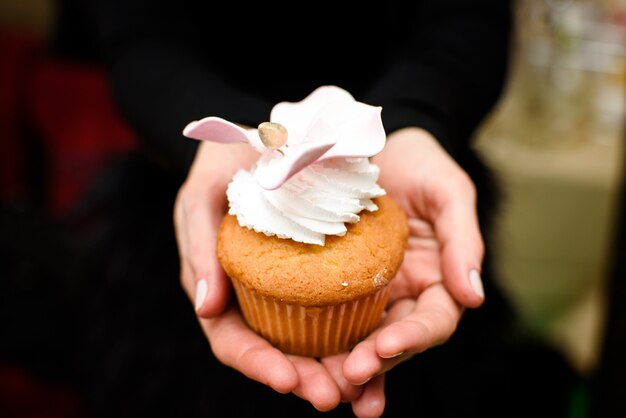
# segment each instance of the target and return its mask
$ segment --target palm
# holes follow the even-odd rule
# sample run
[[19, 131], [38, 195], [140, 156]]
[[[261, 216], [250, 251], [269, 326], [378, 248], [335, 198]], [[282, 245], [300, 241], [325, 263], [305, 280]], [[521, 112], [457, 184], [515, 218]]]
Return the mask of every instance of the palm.
[[441, 280], [440, 254], [439, 245], [435, 237], [433, 228], [429, 223], [416, 217], [413, 217], [408, 219], [409, 227], [409, 233], [408, 246], [405, 253], [404, 260], [395, 278], [392, 282], [392, 290], [390, 298], [390, 303], [403, 298], [414, 298], [420, 294], [424, 289]]
[[[428, 158], [429, 154], [416, 149], [415, 144], [410, 144], [415, 152], [409, 153], [396, 138], [391, 138], [386, 149], [374, 158], [374, 162], [380, 167], [381, 171], [379, 182], [392, 198], [401, 206], [408, 218], [409, 236], [403, 262], [395, 278], [391, 283], [392, 289], [389, 305], [403, 298], [408, 298], [414, 301], [426, 288], [442, 280], [441, 247], [433, 223], [433, 213], [429, 189], [434, 188], [430, 183], [437, 179], [430, 173], [436, 169], [436, 163], [433, 158]], [[410, 154], [413, 158], [407, 158]]]

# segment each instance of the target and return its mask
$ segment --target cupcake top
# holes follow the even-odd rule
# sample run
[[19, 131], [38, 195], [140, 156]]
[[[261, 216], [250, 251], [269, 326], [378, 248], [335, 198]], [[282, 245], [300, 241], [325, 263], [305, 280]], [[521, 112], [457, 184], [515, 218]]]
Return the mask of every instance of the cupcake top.
[[362, 211], [375, 212], [378, 208], [372, 199], [385, 195], [385, 191], [376, 184], [380, 170], [367, 159], [381, 151], [385, 143], [385, 134], [380, 115], [381, 108], [359, 103], [346, 91], [334, 86], [325, 86], [317, 89], [301, 102], [295, 103], [282, 102], [275, 106], [270, 115], [270, 122], [264, 122], [256, 129], [247, 130], [217, 117], [210, 117], [188, 124], [183, 133], [188, 137], [219, 142], [247, 142], [260, 152], [260, 158], [250, 171], [242, 170], [236, 173], [228, 188], [229, 213], [235, 216], [239, 225], [266, 235], [290, 239], [298, 242], [323, 246], [327, 236], [344, 236], [349, 228], [345, 225], [358, 222]]

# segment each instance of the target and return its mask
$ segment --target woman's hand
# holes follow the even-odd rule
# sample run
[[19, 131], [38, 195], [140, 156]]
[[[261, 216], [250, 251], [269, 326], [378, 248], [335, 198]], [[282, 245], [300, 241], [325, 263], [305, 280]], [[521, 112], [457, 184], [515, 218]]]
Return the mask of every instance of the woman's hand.
[[226, 210], [226, 188], [233, 176], [239, 169], [251, 167], [258, 155], [248, 144], [220, 144], [202, 141], [199, 146], [196, 155], [185, 182], [180, 189], [174, 207], [174, 222], [181, 266], [180, 277], [183, 287], [190, 299], [194, 301], [197, 314], [201, 317], [213, 317], [219, 315], [225, 308], [230, 295], [230, 285], [217, 259], [216, 250], [216, 235], [219, 224]]
[[259, 156], [248, 144], [221, 144], [202, 141], [187, 178], [180, 190], [175, 203], [174, 220], [181, 265], [180, 276], [183, 288], [194, 303], [200, 324], [217, 359], [247, 376], [271, 387], [281, 393], [291, 392], [308, 401], [319, 410], [329, 410], [337, 406], [343, 392], [354, 398], [360, 393], [360, 388], [349, 385], [341, 376], [341, 362], [335, 362], [334, 367], [327, 368], [315, 359], [284, 354], [248, 328], [236, 307], [228, 304], [230, 293], [230, 284], [216, 257], [216, 239], [218, 226], [226, 210], [226, 187], [238, 169], [250, 167]]
[[379, 328], [344, 357], [343, 379], [354, 385], [363, 385], [362, 393], [352, 401], [354, 413], [361, 417], [380, 416], [384, 408], [384, 373], [404, 360], [433, 346], [445, 342], [454, 332], [462, 314], [462, 306], [477, 307], [483, 302], [484, 296], [479, 272], [484, 250], [477, 217], [474, 185], [466, 174], [427, 131], [415, 128], [406, 128], [390, 135], [384, 150], [372, 160], [382, 169], [379, 182], [405, 211], [408, 217], [410, 236], [403, 263], [396, 277], [392, 282], [392, 291], [386, 316]]
[[250, 167], [258, 155], [247, 145], [202, 143], [185, 184], [181, 188], [175, 206], [175, 225], [181, 261], [181, 281], [189, 297], [194, 301], [201, 325], [217, 358], [225, 364], [282, 393], [292, 392], [310, 402], [319, 410], [332, 410], [340, 401], [351, 401], [356, 416], [380, 416], [384, 408], [384, 372], [412, 355], [444, 341], [453, 333], [462, 313], [461, 305], [479, 307], [483, 299], [479, 271], [482, 260], [483, 246], [475, 211], [475, 193], [473, 185], [465, 173], [426, 131], [415, 129], [406, 129], [390, 135], [386, 149], [373, 160], [381, 167], [380, 183], [403, 208], [409, 217], [410, 239], [404, 262], [393, 283], [389, 309], [381, 326], [350, 353], [345, 353], [320, 360], [283, 354], [248, 328], [235, 306], [226, 307], [230, 294], [230, 286], [216, 258], [215, 251], [217, 228], [226, 208], [225, 189], [237, 169]]

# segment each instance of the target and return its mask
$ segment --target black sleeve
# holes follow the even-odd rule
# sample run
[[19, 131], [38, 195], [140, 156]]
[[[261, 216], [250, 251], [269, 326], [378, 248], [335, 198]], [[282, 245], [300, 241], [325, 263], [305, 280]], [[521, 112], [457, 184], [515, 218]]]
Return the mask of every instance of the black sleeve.
[[[198, 45], [197, 27], [185, 24], [193, 10], [185, 10], [189, 2], [148, 0], [91, 0], [102, 45], [110, 63], [114, 94], [123, 114], [137, 130], [146, 148], [181, 172], [186, 170], [193, 156], [197, 142], [182, 138], [181, 129], [191, 120], [214, 114], [239, 123], [252, 124], [267, 117], [273, 103], [228, 82], [217, 73], [204, 58], [202, 52], [206, 45]], [[467, 138], [498, 97], [504, 78], [510, 27], [509, 5], [506, 0], [427, 0], [420, 3], [412, 36], [363, 97], [366, 102], [383, 105], [383, 121], [388, 132], [407, 126], [420, 126], [430, 131], [451, 151], [454, 146], [467, 145]]]
[[94, 19], [105, 59], [110, 65], [113, 93], [123, 115], [139, 133], [143, 148], [160, 160], [181, 173], [186, 172], [193, 158], [198, 142], [182, 137], [182, 130], [188, 122], [210, 115], [219, 115], [223, 118], [245, 124], [266, 118], [270, 111], [272, 104], [226, 83], [216, 75], [198, 53], [199, 48], [193, 32], [185, 23], [187, 11], [180, 2], [139, 0], [129, 1], [91, 0], [91, 14]]
[[467, 147], [472, 132], [498, 98], [504, 82], [508, 57], [509, 36], [511, 31], [511, 7], [507, 0], [431, 0], [421, 2], [418, 12], [418, 20], [411, 40], [391, 64], [366, 97], [369, 102], [383, 105], [383, 119], [387, 132], [410, 126], [422, 127], [430, 132], [451, 152]]

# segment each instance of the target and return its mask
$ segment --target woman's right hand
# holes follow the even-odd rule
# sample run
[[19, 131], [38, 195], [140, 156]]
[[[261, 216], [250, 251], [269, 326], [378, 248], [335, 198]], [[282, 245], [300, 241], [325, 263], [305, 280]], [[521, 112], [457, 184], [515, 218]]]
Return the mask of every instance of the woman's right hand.
[[216, 257], [216, 237], [219, 224], [226, 210], [226, 188], [235, 173], [240, 169], [250, 167], [259, 155], [247, 144], [221, 144], [201, 141], [186, 180], [178, 192], [174, 208], [174, 222], [180, 261], [180, 277], [182, 285], [188, 296], [194, 303], [198, 316], [206, 318], [218, 316], [224, 311], [230, 295], [230, 286]]
[[[230, 296], [230, 284], [217, 259], [216, 252], [216, 241], [218, 226], [227, 209], [226, 188], [233, 176], [239, 169], [250, 167], [259, 156], [248, 144], [225, 144], [202, 142], [199, 148], [186, 180], [180, 189], [174, 206], [174, 220], [181, 266], [180, 277], [184, 289], [194, 305], [201, 326], [217, 359], [252, 379], [267, 385], [281, 393], [291, 392], [308, 401], [316, 408], [323, 411], [335, 408], [343, 396], [345, 400], [352, 400], [360, 394], [360, 389], [349, 384], [341, 376], [333, 378], [329, 369], [315, 359], [284, 354], [248, 328], [235, 304], [228, 304]], [[341, 363], [335, 362], [333, 374], [341, 375]], [[337, 380], [344, 383], [340, 391]], [[345, 399], [348, 392], [350, 399]]]

